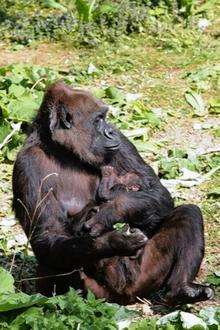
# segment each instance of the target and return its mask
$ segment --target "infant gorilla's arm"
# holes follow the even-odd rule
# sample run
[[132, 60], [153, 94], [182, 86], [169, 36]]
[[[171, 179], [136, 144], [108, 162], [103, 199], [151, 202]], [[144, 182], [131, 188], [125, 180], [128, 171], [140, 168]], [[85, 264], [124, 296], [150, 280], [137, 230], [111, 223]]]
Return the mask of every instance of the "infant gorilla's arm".
[[[100, 183], [98, 191], [98, 195], [101, 201], [105, 202], [109, 202], [116, 198], [120, 195], [119, 201], [119, 205], [121, 198], [123, 201], [123, 193], [141, 190], [142, 184], [141, 178], [136, 174], [132, 172], [127, 173], [121, 176], [117, 174], [115, 169], [111, 166], [103, 166], [101, 170], [102, 172], [102, 179]], [[91, 207], [87, 209], [87, 213], [84, 228], [89, 231], [92, 236], [97, 236], [106, 231], [113, 228], [113, 225], [118, 222], [119, 222], [117, 218], [113, 219], [111, 217], [108, 221], [103, 221], [94, 215], [101, 210], [105, 208], [105, 204], [98, 207], [94, 208]], [[120, 219], [120, 222], [126, 222], [126, 219]]]
[[[128, 228], [123, 228], [120, 232], [116, 230], [111, 231], [97, 238], [95, 241], [92, 239], [97, 250], [100, 250], [104, 257], [114, 255], [113, 251], [117, 251], [117, 254], [122, 256], [126, 255], [128, 256], [132, 255], [136, 256], [147, 241], [148, 238], [137, 228], [133, 228], [128, 230]], [[91, 201], [83, 210], [74, 216], [71, 220], [71, 230], [73, 235], [79, 239], [81, 238], [86, 241], [90, 241], [90, 235], [86, 236], [84, 230], [84, 224], [98, 213], [101, 206], [100, 207], [96, 205]], [[103, 226], [99, 229], [103, 231]], [[99, 226], [99, 223], [96, 224]]]

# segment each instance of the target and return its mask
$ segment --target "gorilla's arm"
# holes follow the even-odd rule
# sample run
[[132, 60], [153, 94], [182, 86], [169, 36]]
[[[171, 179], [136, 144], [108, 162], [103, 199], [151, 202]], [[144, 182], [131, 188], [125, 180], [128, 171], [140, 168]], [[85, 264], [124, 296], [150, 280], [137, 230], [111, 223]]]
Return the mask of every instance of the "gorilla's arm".
[[69, 270], [75, 267], [83, 267], [91, 264], [91, 262], [96, 262], [101, 259], [116, 256], [127, 256], [135, 254], [137, 250], [144, 246], [146, 242], [146, 238], [141, 231], [136, 230], [136, 231], [130, 234], [115, 231], [109, 232], [95, 239], [88, 235], [82, 235], [80, 238], [75, 235], [71, 237], [61, 235], [57, 235], [53, 233], [39, 233], [39, 236], [32, 239], [32, 248], [40, 264], [57, 269], [64, 269]]
[[119, 190], [114, 199], [110, 202], [101, 205], [100, 211], [91, 219], [87, 222], [86, 226], [91, 232], [95, 236], [111, 228], [116, 222], [127, 222], [132, 226], [139, 228], [150, 237], [154, 232], [166, 216], [166, 215], [170, 213], [174, 206], [173, 201], [168, 191], [161, 183], [159, 179], [151, 167], [147, 165], [138, 153], [134, 145], [128, 141], [129, 140], [120, 133], [122, 143], [120, 149], [110, 163], [118, 172], [124, 174], [124, 173], [135, 172], [142, 178], [143, 185], [141, 191], [136, 191], [122, 192]]
[[127, 193], [124, 197], [124, 203], [121, 203], [123, 212], [123, 214], [128, 221], [143, 229], [151, 229], [151, 231], [158, 225], [163, 218], [173, 210], [174, 204], [171, 196], [167, 189], [163, 186], [151, 166], [145, 163], [141, 156], [139, 154], [135, 146], [121, 133], [119, 133], [121, 138], [122, 144], [119, 151], [113, 160], [111, 165], [115, 167], [119, 173], [134, 171], [142, 178], [143, 184], [141, 191]]
[[118, 222], [123, 222], [128, 223], [132, 226], [141, 229], [149, 238], [153, 235], [158, 226], [172, 209], [172, 204], [170, 205], [166, 198], [166, 191], [162, 193], [159, 200], [157, 192], [160, 193], [160, 184], [148, 192], [144, 191], [138, 191], [134, 192], [132, 191], [119, 193], [112, 201], [102, 204], [98, 213], [89, 220], [86, 223], [85, 227], [90, 231], [92, 236], [97, 236], [106, 231], [112, 228], [113, 225]]
[[[48, 267], [60, 269], [71, 269], [75, 266], [80, 267], [97, 260], [116, 255], [130, 255], [145, 244], [145, 236], [140, 232], [136, 232], [129, 236], [124, 233], [111, 232], [94, 240], [83, 232], [79, 236], [77, 231], [73, 233], [70, 230], [71, 220], [67, 218], [65, 211], [56, 196], [57, 191], [57, 175], [52, 175], [48, 176], [47, 173], [43, 173], [43, 165], [40, 171], [39, 163], [43, 163], [40, 151], [36, 148], [32, 148], [21, 151], [18, 155], [15, 165], [13, 175], [13, 187], [14, 193], [13, 206], [17, 218], [19, 218], [39, 262]], [[47, 180], [43, 179], [47, 177]], [[41, 192], [39, 197], [39, 191]]]

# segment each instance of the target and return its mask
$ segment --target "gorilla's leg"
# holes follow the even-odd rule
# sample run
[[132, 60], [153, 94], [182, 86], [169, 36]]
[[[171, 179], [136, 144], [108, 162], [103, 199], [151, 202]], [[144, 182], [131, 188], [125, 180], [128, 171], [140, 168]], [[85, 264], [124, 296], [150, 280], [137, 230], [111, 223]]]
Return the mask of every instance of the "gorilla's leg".
[[204, 254], [204, 242], [203, 219], [199, 208], [193, 205], [183, 205], [174, 209], [171, 213], [165, 220], [158, 232], [146, 243], [140, 264], [140, 271], [138, 276], [134, 283], [125, 289], [125, 295], [133, 302], [136, 296], [148, 298], [150, 293], [155, 292], [163, 288], [166, 289], [165, 302], [172, 305], [199, 301], [213, 298], [214, 293], [211, 288], [201, 285], [193, 283], [201, 264]]
[[[148, 240], [141, 254], [137, 260], [126, 257], [118, 257], [118, 263], [112, 258], [107, 260], [102, 270], [105, 284], [105, 294], [103, 290], [93, 290], [98, 297], [104, 297], [109, 300], [124, 304], [135, 302], [138, 296], [148, 298], [151, 293], [155, 293], [161, 289], [165, 289], [165, 303], [172, 305], [187, 303], [210, 299], [213, 297], [213, 290], [200, 284], [194, 284], [193, 281], [198, 272], [200, 266], [204, 255], [204, 243], [203, 220], [199, 208], [193, 205], [185, 205], [175, 208], [166, 218], [158, 233]], [[118, 281], [114, 279], [126, 278], [124, 285], [123, 290], [118, 285]], [[100, 278], [97, 278], [95, 271], [91, 277], [101, 285]], [[136, 276], [131, 276], [130, 269], [135, 270]], [[126, 268], [122, 267], [126, 262]], [[91, 291], [95, 287], [90, 287]], [[100, 263], [97, 269], [100, 269]]]
[[190, 303], [209, 299], [213, 298], [214, 294], [212, 289], [203, 285], [195, 284], [193, 282], [199, 270], [204, 254], [204, 236], [202, 215], [200, 209], [194, 205], [183, 205], [176, 208], [171, 215], [167, 225], [170, 225], [176, 227], [174, 236], [170, 238], [170, 245], [174, 240], [174, 247], [175, 245], [174, 254], [175, 261], [167, 283], [168, 292], [167, 297], [167, 301], [174, 304], [183, 303]]

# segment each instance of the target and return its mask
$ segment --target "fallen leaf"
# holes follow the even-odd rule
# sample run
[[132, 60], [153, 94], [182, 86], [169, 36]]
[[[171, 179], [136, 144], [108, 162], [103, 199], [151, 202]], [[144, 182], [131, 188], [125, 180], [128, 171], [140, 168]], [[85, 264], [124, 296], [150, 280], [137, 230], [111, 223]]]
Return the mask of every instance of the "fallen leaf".
[[191, 105], [194, 110], [194, 114], [197, 116], [205, 116], [207, 113], [207, 108], [205, 103], [201, 96], [201, 95], [198, 94], [192, 91], [187, 91], [185, 94], [186, 101]]

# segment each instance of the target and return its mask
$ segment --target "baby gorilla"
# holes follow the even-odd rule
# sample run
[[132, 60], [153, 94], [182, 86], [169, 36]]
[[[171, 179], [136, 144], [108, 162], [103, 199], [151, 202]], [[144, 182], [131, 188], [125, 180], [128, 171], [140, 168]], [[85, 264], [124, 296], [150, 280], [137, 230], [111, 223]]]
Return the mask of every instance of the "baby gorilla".
[[[102, 179], [99, 186], [98, 192], [98, 196], [101, 202], [109, 202], [115, 198], [120, 194], [121, 194], [133, 191], [137, 191], [141, 190], [143, 184], [141, 179], [138, 175], [133, 172], [127, 173], [124, 175], [119, 176], [116, 171], [112, 166], [103, 166], [101, 170], [102, 172]], [[95, 216], [93, 217], [94, 213], [98, 213], [102, 206], [103, 205], [97, 206], [90, 208], [88, 206], [85, 212], [84, 220], [86, 219], [84, 226], [85, 230], [89, 231], [91, 236], [95, 237], [108, 230], [112, 228], [113, 230], [113, 225], [117, 222], [107, 221], [107, 223], [102, 221], [97, 221]], [[121, 219], [120, 223], [121, 222], [126, 222]]]
[[99, 198], [103, 201], [109, 201], [116, 197], [116, 194], [118, 194], [118, 192], [139, 191], [141, 188], [142, 183], [141, 179], [137, 174], [133, 173], [126, 173], [126, 174], [122, 176], [118, 176], [115, 169], [111, 166], [103, 166], [102, 169], [102, 179], [99, 186], [98, 192]]

